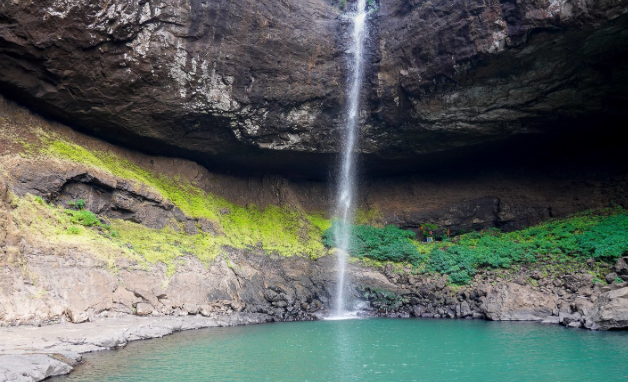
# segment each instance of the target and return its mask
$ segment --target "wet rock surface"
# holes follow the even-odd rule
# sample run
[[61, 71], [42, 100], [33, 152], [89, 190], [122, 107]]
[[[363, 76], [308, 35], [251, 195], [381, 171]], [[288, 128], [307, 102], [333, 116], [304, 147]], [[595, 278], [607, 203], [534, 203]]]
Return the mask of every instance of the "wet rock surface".
[[493, 320], [522, 321], [536, 321], [541, 320], [550, 315], [556, 307], [556, 298], [541, 291], [534, 290], [514, 283], [507, 283], [496, 287], [490, 288], [482, 307], [488, 319]]
[[[4, 94], [95, 135], [152, 153], [178, 155], [221, 170], [275, 172], [326, 178], [330, 155], [337, 150], [335, 129], [341, 124], [346, 74], [348, 21], [331, 1], [319, 0], [260, 3], [183, 0], [68, 2], [46, 0], [33, 7], [24, 2], [4, 2], [0, 7], [0, 81]], [[614, 130], [625, 117], [627, 70], [626, 1], [567, 3], [542, 1], [524, 2], [421, 2], [410, 0], [380, 0], [370, 18], [367, 75], [370, 86], [366, 86], [361, 149], [365, 153], [366, 167], [381, 174], [428, 170], [496, 150], [505, 139], [539, 133], [543, 142], [556, 132], [552, 145], [585, 130], [584, 140], [600, 134], [593, 126]]]

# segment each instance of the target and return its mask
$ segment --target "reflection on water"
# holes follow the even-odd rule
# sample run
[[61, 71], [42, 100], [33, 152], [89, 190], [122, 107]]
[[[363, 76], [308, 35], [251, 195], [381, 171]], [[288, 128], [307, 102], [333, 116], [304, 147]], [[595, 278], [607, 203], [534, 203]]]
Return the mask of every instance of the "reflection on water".
[[125, 349], [86, 356], [86, 364], [78, 367], [74, 374], [54, 381], [328, 381], [628, 381], [628, 332], [595, 332], [529, 323], [507, 323], [461, 320], [365, 319], [274, 324], [229, 328], [216, 328], [180, 333], [166, 338], [132, 343]]

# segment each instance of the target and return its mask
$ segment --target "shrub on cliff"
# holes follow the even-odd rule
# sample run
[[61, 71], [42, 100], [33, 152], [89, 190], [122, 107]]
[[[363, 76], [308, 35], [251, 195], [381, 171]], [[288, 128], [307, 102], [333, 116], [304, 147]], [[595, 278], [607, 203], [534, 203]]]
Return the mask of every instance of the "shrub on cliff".
[[83, 210], [85, 207], [86, 202], [82, 199], [77, 199], [79, 200], [73, 200], [68, 203], [70, 207], [79, 210]]
[[597, 214], [586, 213], [561, 220], [552, 221], [522, 230], [508, 233], [500, 233], [495, 231], [477, 232], [460, 236], [456, 242], [444, 243], [439, 247], [434, 247], [430, 250], [426, 266], [428, 271], [449, 275], [452, 282], [459, 284], [469, 282], [477, 272], [477, 268], [508, 268], [517, 263], [528, 263], [536, 261], [540, 257], [551, 258], [553, 262], [582, 261], [589, 258], [594, 258], [612, 263], [628, 250], [628, 213], [622, 209], [603, 211]]
[[[348, 250], [351, 256], [359, 258], [366, 257], [380, 261], [409, 262], [415, 264], [422, 262], [423, 258], [412, 241], [414, 234], [412, 231], [403, 230], [391, 225], [381, 228], [364, 225], [356, 225], [351, 227], [351, 236]], [[331, 227], [324, 231], [323, 236], [323, 243], [328, 247], [336, 247], [334, 231], [341, 228], [342, 221], [334, 221]]]
[[69, 211], [72, 216], [71, 221], [74, 223], [89, 227], [93, 226], [100, 225], [100, 221], [98, 219], [91, 211], [83, 210], [77, 211]]

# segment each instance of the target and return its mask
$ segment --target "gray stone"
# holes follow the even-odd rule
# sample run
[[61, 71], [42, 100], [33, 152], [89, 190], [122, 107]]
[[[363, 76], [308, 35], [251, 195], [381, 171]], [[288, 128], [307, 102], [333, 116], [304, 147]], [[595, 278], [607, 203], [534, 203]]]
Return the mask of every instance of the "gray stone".
[[579, 321], [573, 321], [567, 325], [567, 327], [572, 328], [580, 328], [582, 327], [582, 323]]
[[540, 322], [543, 324], [554, 324], [558, 325], [560, 322], [559, 317], [557, 316], [548, 316], [542, 321]]
[[40, 381], [50, 377], [62, 375], [69, 373], [73, 368], [68, 364], [60, 361], [44, 354], [32, 354], [28, 355], [0, 355], [0, 382], [27, 382]]
[[466, 301], [463, 301], [460, 305], [459, 312], [459, 316], [462, 317], [467, 317], [472, 315], [472, 313], [471, 309], [469, 305]]
[[424, 306], [420, 305], [417, 305], [413, 307], [413, 315], [416, 317], [422, 317], [424, 313], [425, 315], [426, 309]]
[[556, 300], [553, 296], [534, 290], [529, 286], [523, 286], [513, 283], [507, 283], [490, 289], [486, 300], [482, 305], [482, 309], [488, 319], [495, 320], [529, 320], [538, 321], [542, 320], [552, 313], [556, 306]]
[[585, 318], [590, 321], [592, 328], [605, 330], [612, 329], [628, 329], [628, 286], [620, 289], [610, 291], [601, 295], [591, 308], [589, 315]]
[[139, 316], [145, 316], [150, 314], [154, 311], [154, 307], [150, 304], [148, 303], [138, 303], [136, 306], [136, 314]]
[[623, 280], [627, 280], [627, 279], [623, 277], [628, 277], [628, 257], [622, 257], [617, 260], [615, 265], [614, 266], [614, 271], [621, 277], [625, 279]]
[[580, 322], [583, 316], [579, 313], [577, 312], [572, 314], [566, 313], [559, 313], [559, 323], [566, 326], [573, 322]]
[[610, 273], [605, 276], [605, 280], [610, 284], [613, 283], [618, 276], [617, 273], [613, 272], [611, 273]]

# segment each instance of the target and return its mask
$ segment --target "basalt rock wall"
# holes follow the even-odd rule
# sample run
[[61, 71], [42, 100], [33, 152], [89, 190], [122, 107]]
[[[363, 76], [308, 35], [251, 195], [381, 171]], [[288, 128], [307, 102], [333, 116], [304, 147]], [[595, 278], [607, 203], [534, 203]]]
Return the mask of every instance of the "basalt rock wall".
[[[331, 155], [337, 150], [336, 129], [341, 125], [348, 53], [348, 19], [342, 15], [341, 4], [328, 0], [246, 1], [150, 0], [90, 2], [47, 0], [38, 2], [6, 1], [0, 5], [0, 89], [5, 95], [92, 134], [149, 152], [184, 157], [221, 171], [280, 172], [302, 177], [327, 178]], [[367, 78], [364, 88], [362, 143], [366, 170], [383, 174], [427, 171], [435, 167], [454, 166], [497, 149], [509, 155], [508, 143], [521, 147], [521, 136], [563, 142], [573, 135], [617, 129], [625, 118], [627, 71], [626, 1], [453, 1], [382, 0], [373, 2], [369, 25], [370, 36], [367, 49]]]
[[[359, 222], [383, 225], [394, 224], [404, 228], [417, 230], [422, 223], [436, 224], [442, 230], [450, 229], [452, 233], [496, 227], [506, 231], [527, 227], [552, 218], [559, 218], [583, 211], [618, 206], [628, 207], [628, 169], [620, 151], [592, 150], [588, 152], [563, 151], [561, 147], [547, 147], [555, 153], [542, 160], [529, 160], [502, 165], [497, 157], [493, 163], [473, 163], [464, 170], [434, 171], [420, 175], [387, 177], [364, 177], [360, 183], [357, 204], [359, 216], [368, 215]], [[30, 194], [41, 196], [47, 200], [65, 206], [70, 200], [85, 199], [88, 209], [108, 217], [128, 219], [152, 228], [163, 228], [169, 219], [196, 224], [209, 232], [214, 228], [208, 222], [192, 220], [151, 188], [138, 188], [129, 180], [115, 177], [105, 171], [73, 162], [39, 161], [23, 154], [24, 147], [37, 147], [41, 143], [34, 128], [40, 128], [43, 133], [56, 134], [94, 152], [114, 154], [153, 173], [168, 177], [186, 179], [205, 191], [241, 206], [256, 205], [261, 207], [276, 205], [326, 215], [335, 205], [332, 188], [329, 183], [277, 175], [231, 175], [212, 172], [189, 160], [149, 155], [117, 146], [75, 131], [59, 123], [51, 122], [12, 102], [0, 97], [0, 165], [8, 179], [5, 186], [20, 197]]]

